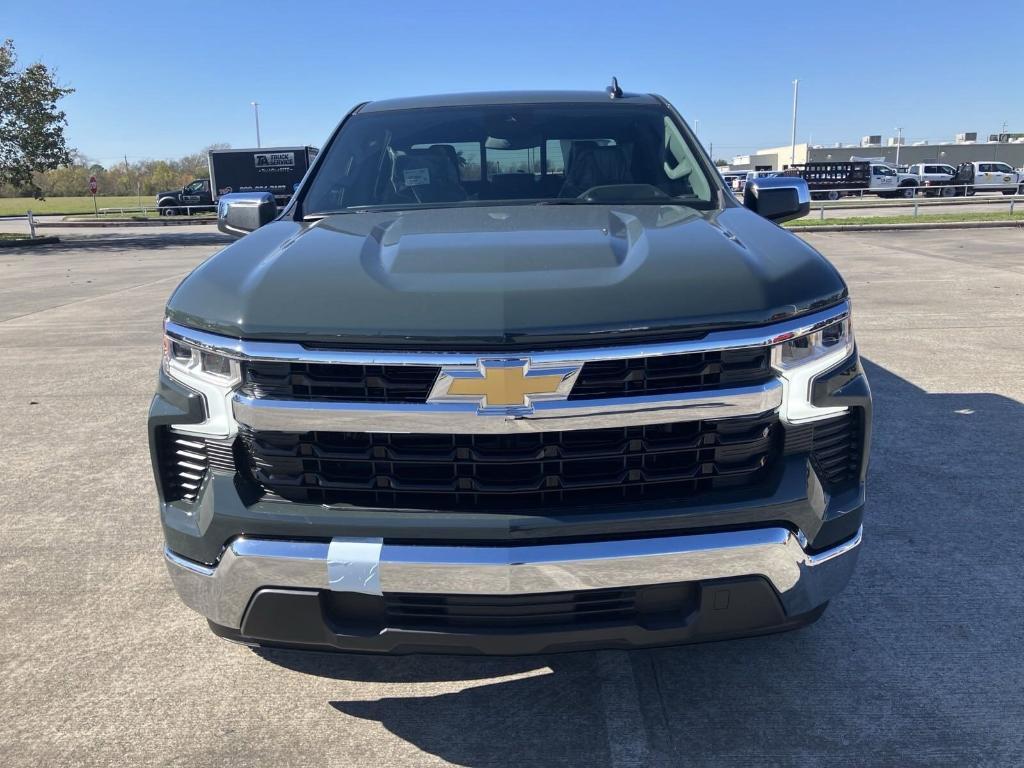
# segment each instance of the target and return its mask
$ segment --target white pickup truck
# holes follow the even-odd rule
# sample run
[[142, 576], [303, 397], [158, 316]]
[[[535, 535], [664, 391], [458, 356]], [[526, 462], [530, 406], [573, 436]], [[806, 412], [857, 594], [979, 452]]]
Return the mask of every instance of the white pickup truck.
[[[958, 178], [972, 177], [966, 183], [971, 185], [965, 188], [968, 195], [978, 192], [987, 192], [1000, 191], [1005, 195], [1024, 194], [1024, 173], [1018, 171], [1005, 162], [994, 162], [976, 161], [960, 165], [958, 172]], [[956, 183], [965, 183], [961, 181]]]
[[917, 194], [920, 182], [914, 174], [899, 172], [895, 166], [880, 161], [880, 158], [873, 158], [852, 156], [851, 161], [867, 162], [870, 164], [868, 189], [869, 193], [876, 194], [881, 197], [896, 197], [913, 198]]
[[936, 196], [951, 197], [956, 194], [956, 189], [952, 185], [954, 177], [957, 171], [955, 167], [944, 163], [929, 162], [924, 162], [910, 165], [907, 170], [907, 174], [916, 178], [921, 188], [926, 196]]

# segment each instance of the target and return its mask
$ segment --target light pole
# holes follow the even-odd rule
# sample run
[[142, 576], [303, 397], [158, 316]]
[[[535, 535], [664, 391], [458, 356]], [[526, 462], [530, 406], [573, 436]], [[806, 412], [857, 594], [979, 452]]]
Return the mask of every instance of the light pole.
[[260, 128], [259, 121], [259, 103], [252, 100], [251, 104], [254, 110], [256, 134], [256, 144], [257, 148], [261, 148]]
[[799, 79], [792, 80], [793, 88], [792, 119], [791, 150], [791, 159], [790, 166], [795, 165], [795, 152], [797, 121], [798, 95]]
[[896, 127], [897, 134], [896, 147], [895, 164], [899, 169], [899, 161], [900, 149], [902, 141], [902, 127]]

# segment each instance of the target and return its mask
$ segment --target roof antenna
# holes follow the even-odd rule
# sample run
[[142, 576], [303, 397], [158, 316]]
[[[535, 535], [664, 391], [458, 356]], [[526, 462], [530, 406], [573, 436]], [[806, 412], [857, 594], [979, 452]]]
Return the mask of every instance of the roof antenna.
[[613, 76], [612, 79], [612, 84], [605, 89], [608, 94], [610, 99], [618, 99], [623, 97], [623, 92], [618, 83], [617, 77]]

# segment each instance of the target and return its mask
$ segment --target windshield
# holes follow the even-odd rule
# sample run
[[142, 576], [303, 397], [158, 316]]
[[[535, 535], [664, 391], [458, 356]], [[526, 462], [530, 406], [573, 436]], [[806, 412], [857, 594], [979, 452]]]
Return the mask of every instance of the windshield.
[[656, 105], [607, 104], [519, 105], [414, 109], [352, 115], [328, 149], [304, 198], [303, 213], [308, 216], [378, 207], [404, 208], [521, 203], [554, 204], [681, 204], [710, 208], [713, 188], [695, 158], [695, 153], [666, 110]]

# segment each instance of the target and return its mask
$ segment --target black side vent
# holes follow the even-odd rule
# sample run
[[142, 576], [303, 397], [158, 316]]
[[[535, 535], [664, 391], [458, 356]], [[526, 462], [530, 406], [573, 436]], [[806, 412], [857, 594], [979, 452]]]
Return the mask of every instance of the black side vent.
[[860, 471], [861, 448], [860, 409], [851, 409], [848, 413], [836, 418], [816, 423], [813, 428], [813, 446], [811, 455], [812, 461], [826, 487], [830, 490], [848, 483], [856, 479]]
[[170, 429], [163, 429], [159, 453], [165, 500], [194, 502], [210, 468], [234, 472], [236, 467], [234, 455], [234, 440], [222, 440], [178, 433]]
[[826, 489], [832, 491], [857, 480], [861, 466], [862, 440], [862, 411], [858, 408], [851, 408], [848, 412], [837, 417], [805, 425], [786, 428], [785, 449], [786, 454], [809, 453], [813, 466]]

